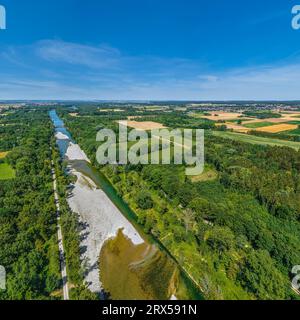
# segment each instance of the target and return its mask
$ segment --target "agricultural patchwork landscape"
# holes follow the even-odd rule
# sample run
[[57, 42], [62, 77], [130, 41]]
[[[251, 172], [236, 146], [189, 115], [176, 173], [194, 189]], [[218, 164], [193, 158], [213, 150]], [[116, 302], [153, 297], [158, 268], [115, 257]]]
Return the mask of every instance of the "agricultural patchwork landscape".
[[215, 122], [217, 126], [225, 126], [229, 129], [236, 132], [245, 133], [249, 133], [250, 131], [254, 131], [270, 133], [288, 133], [299, 128], [300, 124], [299, 120], [300, 116], [300, 112], [288, 112], [280, 110], [272, 110], [272, 112], [262, 112], [258, 111], [257, 113], [246, 112], [240, 111], [239, 113], [225, 112], [227, 111], [207, 113], [200, 118], [211, 120]]

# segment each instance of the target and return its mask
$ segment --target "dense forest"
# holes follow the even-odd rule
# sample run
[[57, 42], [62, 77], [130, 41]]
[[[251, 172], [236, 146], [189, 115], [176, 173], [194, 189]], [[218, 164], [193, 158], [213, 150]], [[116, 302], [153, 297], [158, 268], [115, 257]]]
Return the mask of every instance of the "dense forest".
[[47, 113], [28, 108], [10, 112], [3, 118], [0, 128], [0, 151], [9, 152], [5, 160], [15, 171], [15, 178], [8, 180], [0, 180], [0, 264], [6, 268], [7, 276], [7, 291], [0, 291], [0, 299], [56, 299], [60, 298], [57, 292], [61, 285], [61, 277], [59, 267], [59, 258], [56, 234], [56, 219], [53, 192], [52, 187], [50, 141], [53, 134], [51, 125]]
[[[211, 299], [299, 299], [291, 289], [291, 268], [300, 262], [300, 173], [300, 152], [289, 148], [260, 146], [228, 140], [210, 135], [210, 131], [206, 130], [206, 162], [208, 167], [216, 173], [215, 179], [200, 179], [193, 181], [184, 175], [184, 166], [115, 166], [99, 166], [95, 161], [97, 146], [95, 139], [97, 131], [104, 126], [117, 129], [113, 116], [89, 116], [87, 109], [84, 116], [71, 117], [67, 115], [66, 110], [59, 110], [76, 141], [78, 141], [98, 169], [105, 173], [118, 192], [136, 213], [139, 221], [145, 231], [151, 233], [163, 243], [186, 271], [199, 285], [206, 298]], [[168, 121], [177, 125], [176, 115]], [[169, 117], [158, 115], [157, 120]], [[203, 127], [201, 122], [198, 127]]]

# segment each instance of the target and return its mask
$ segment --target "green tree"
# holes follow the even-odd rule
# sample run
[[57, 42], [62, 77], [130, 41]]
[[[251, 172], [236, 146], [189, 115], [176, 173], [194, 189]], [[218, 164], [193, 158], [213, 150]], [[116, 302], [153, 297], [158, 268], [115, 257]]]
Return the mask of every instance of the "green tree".
[[253, 293], [260, 299], [268, 300], [269, 299], [283, 299], [286, 297], [287, 285], [283, 276], [275, 266], [273, 261], [267, 251], [263, 250], [259, 250], [255, 251], [253, 249], [247, 257], [245, 262], [240, 271], [239, 276], [239, 280], [244, 287], [249, 291]]
[[227, 227], [223, 227], [215, 226], [209, 232], [208, 230], [207, 240], [206, 240], [208, 245], [215, 250], [221, 253], [234, 247], [235, 243], [235, 239], [234, 235], [231, 230]]
[[136, 197], [136, 201], [139, 208], [145, 210], [151, 209], [153, 206], [153, 201], [151, 196], [148, 192], [144, 191], [139, 191]]

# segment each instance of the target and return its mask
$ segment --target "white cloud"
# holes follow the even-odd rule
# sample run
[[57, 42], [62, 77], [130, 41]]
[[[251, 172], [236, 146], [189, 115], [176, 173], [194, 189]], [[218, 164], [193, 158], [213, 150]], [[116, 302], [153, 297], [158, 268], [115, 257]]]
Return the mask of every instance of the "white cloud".
[[273, 65], [255, 65], [250, 68], [242, 68], [219, 71], [209, 64], [198, 61], [175, 57], [165, 58], [150, 56], [130, 56], [122, 54], [119, 50], [105, 45], [94, 46], [67, 42], [60, 40], [43, 40], [28, 46], [7, 48], [2, 51], [0, 65], [0, 77], [7, 80], [0, 84], [0, 99], [105, 99], [120, 100], [124, 99], [159, 100], [171, 99], [186, 100], [290, 100], [300, 99], [300, 60], [286, 61]]
[[39, 42], [35, 45], [36, 49], [36, 53], [42, 58], [49, 61], [56, 62], [66, 63], [76, 65], [81, 65], [86, 66], [90, 68], [111, 68], [119, 64], [120, 54], [118, 50], [105, 45], [97, 46], [91, 46], [57, 40], [44, 40]]

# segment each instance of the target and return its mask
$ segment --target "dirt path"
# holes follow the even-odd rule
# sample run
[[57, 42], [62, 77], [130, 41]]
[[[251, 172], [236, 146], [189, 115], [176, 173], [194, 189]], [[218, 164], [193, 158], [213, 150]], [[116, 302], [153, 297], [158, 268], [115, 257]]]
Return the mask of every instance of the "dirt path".
[[51, 161], [52, 167], [53, 188], [54, 194], [56, 207], [57, 221], [58, 247], [59, 246], [60, 265], [63, 284], [63, 296], [64, 300], [69, 300], [69, 293], [68, 280], [66, 266], [65, 256], [63, 242], [62, 231], [60, 221], [60, 208], [58, 195], [57, 190], [57, 183], [53, 160]]

